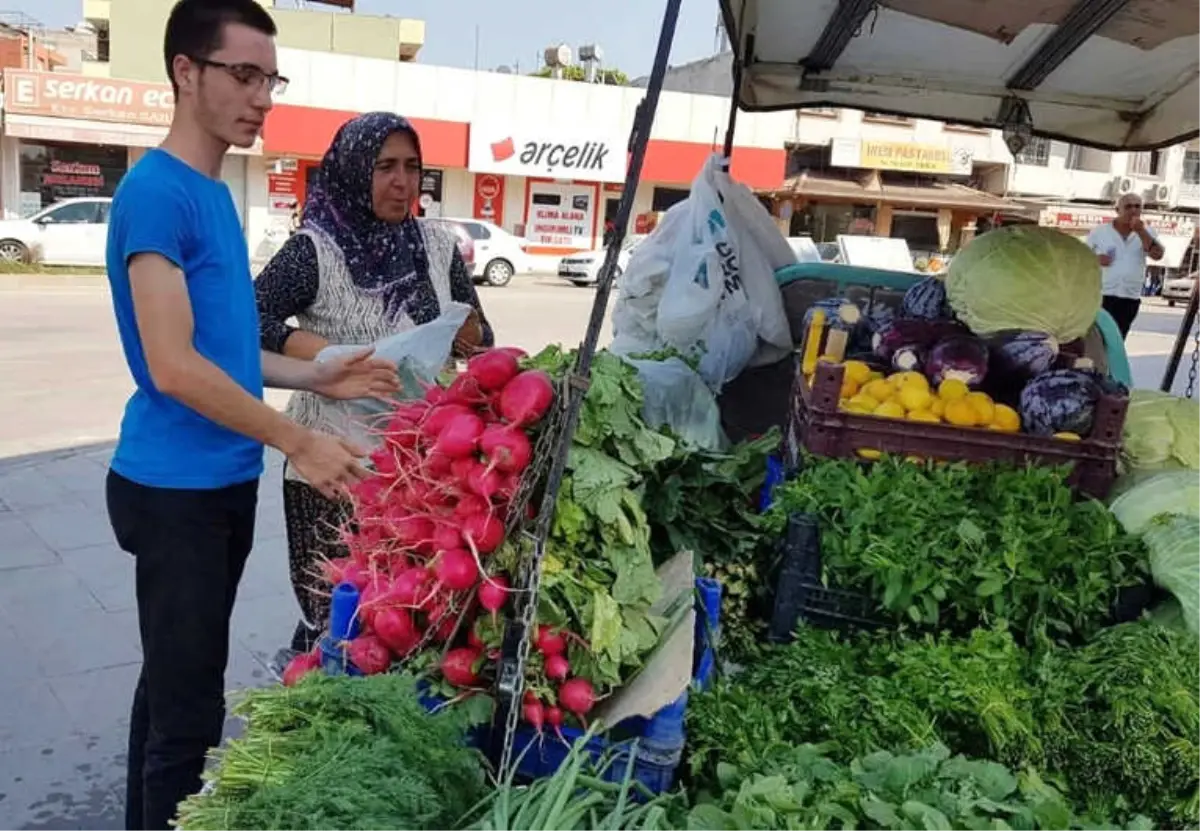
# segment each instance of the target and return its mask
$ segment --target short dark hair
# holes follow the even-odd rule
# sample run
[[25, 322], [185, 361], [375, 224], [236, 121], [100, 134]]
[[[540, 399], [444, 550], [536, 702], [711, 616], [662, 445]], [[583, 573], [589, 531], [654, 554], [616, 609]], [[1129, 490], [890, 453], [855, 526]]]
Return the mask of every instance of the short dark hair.
[[167, 22], [164, 40], [164, 57], [168, 79], [177, 93], [178, 87], [173, 74], [173, 63], [176, 56], [181, 55], [204, 59], [221, 48], [224, 27], [229, 24], [241, 24], [273, 37], [277, 34], [277, 26], [266, 9], [254, 0], [179, 0], [173, 8]]

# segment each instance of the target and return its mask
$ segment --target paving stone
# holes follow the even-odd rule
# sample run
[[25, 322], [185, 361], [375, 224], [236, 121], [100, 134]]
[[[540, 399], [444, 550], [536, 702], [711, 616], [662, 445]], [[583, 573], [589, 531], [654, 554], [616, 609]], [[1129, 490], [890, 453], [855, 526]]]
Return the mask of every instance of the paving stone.
[[0, 753], [0, 828], [49, 829], [114, 829], [123, 827], [123, 803], [125, 760], [125, 738], [116, 736], [96, 737], [73, 736], [34, 750], [5, 747]]
[[81, 578], [59, 562], [49, 565], [9, 570], [0, 581], [0, 614], [14, 626], [20, 626], [20, 619], [33, 615], [39, 617], [48, 613], [57, 615], [65, 611], [98, 610], [102, 608], [99, 602]]
[[57, 700], [65, 710], [75, 731], [85, 735], [102, 732], [106, 735], [117, 735], [127, 732], [133, 695], [141, 665], [140, 661], [61, 676], [46, 681]]
[[113, 532], [106, 513], [97, 511], [96, 507], [72, 495], [63, 504], [26, 511], [22, 515], [26, 522], [49, 547], [58, 552], [100, 545], [113, 542]]
[[52, 507], [60, 503], [72, 493], [60, 482], [42, 470], [39, 465], [0, 471], [0, 499], [13, 511], [23, 511], [37, 508]]
[[52, 743], [69, 736], [73, 733], [74, 725], [65, 709], [55, 696], [51, 687], [46, 680], [38, 677], [36, 672], [27, 672], [24, 679], [9, 681], [0, 686], [0, 701], [4, 702], [0, 710], [0, 749], [26, 749]]
[[60, 562], [59, 556], [22, 518], [18, 511], [0, 515], [0, 571], [30, 567], [50, 565]]
[[47, 678], [71, 675], [92, 670], [138, 662], [141, 657], [136, 615], [133, 611], [111, 613], [97, 608], [88, 610], [48, 609], [33, 612], [9, 621], [19, 640], [25, 644], [38, 671]]
[[130, 610], [136, 608], [133, 556], [119, 549], [115, 543], [69, 550], [62, 555], [64, 567], [79, 578], [102, 607], [109, 612]]

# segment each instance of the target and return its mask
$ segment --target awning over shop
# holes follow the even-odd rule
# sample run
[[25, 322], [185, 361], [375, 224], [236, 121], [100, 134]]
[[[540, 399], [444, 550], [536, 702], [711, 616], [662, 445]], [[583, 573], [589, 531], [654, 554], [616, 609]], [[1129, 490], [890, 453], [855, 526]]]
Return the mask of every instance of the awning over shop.
[[[304, 158], [321, 158], [329, 147], [336, 132], [343, 124], [363, 113], [357, 112], [278, 104], [268, 114], [263, 133], [265, 152], [273, 156], [294, 156]], [[409, 118], [410, 122], [420, 137], [424, 164], [429, 167], [466, 168], [468, 164], [469, 125], [465, 123], [416, 118]]]
[[[6, 112], [4, 116], [4, 131], [6, 135], [23, 139], [117, 146], [148, 148], [158, 146], [166, 136], [167, 131], [165, 127], [74, 119], [57, 117], [15, 114]], [[261, 155], [263, 144], [261, 138], [249, 149], [231, 148], [231, 152], [246, 155]]]
[[1025, 207], [1016, 202], [956, 183], [935, 181], [919, 184], [894, 184], [885, 182], [877, 175], [870, 173], [850, 178], [820, 172], [806, 171], [785, 180], [781, 189], [772, 192], [777, 197], [793, 196], [812, 199], [864, 203], [878, 202], [901, 208], [947, 208], [978, 213], [1005, 212], [1021, 212]]

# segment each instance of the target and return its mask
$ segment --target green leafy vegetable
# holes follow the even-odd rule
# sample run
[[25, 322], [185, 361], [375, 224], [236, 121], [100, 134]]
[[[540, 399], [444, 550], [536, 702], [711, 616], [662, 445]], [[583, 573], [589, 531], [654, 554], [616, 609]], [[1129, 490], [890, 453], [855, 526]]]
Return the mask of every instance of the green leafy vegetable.
[[1148, 567], [1146, 551], [1138, 539], [1124, 532], [1105, 506], [1093, 500], [1077, 501], [1065, 481], [1066, 471], [1054, 468], [956, 464], [926, 465], [888, 455], [866, 468], [851, 460], [808, 459], [798, 477], [779, 488], [766, 527], [780, 535], [790, 512], [812, 512], [820, 521], [822, 563], [826, 580], [840, 588], [867, 593], [894, 619], [928, 627], [968, 631], [975, 626], [1007, 621], [1026, 638], [1085, 636], [1107, 623], [1120, 588], [1144, 582]]
[[185, 801], [180, 808], [179, 824], [186, 829], [315, 829], [338, 828], [381, 829], [437, 829], [450, 827], [464, 805], [482, 798], [485, 782], [481, 756], [463, 744], [470, 711], [457, 709], [430, 716], [419, 703], [413, 677], [402, 675], [379, 675], [362, 678], [331, 678], [313, 673], [295, 686], [252, 690], [233, 710], [247, 720], [245, 734], [212, 753], [216, 763], [207, 775], [208, 790]]

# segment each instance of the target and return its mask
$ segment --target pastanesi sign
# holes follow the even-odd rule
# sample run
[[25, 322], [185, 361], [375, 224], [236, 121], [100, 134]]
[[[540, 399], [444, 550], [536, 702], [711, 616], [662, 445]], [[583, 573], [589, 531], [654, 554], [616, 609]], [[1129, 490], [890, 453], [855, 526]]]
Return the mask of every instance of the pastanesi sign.
[[484, 122], [471, 122], [468, 165], [472, 172], [605, 182], [624, 182], [627, 162], [626, 141], [617, 131], [601, 129], [572, 131], [555, 128], [516, 127], [496, 125]]

